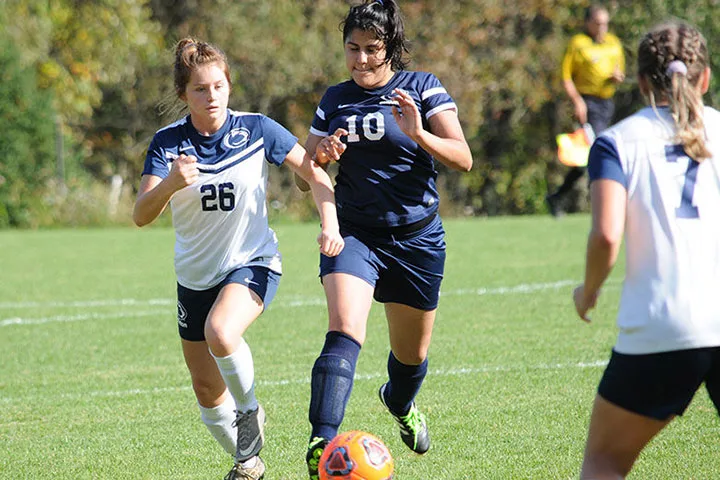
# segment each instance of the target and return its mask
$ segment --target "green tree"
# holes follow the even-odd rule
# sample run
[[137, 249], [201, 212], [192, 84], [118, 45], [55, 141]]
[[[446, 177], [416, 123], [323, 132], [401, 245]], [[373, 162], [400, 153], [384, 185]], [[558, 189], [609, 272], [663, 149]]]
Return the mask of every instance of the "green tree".
[[48, 181], [54, 176], [54, 144], [55, 132], [54, 113], [51, 93], [37, 89], [35, 71], [21, 65], [20, 56], [13, 43], [5, 40], [1, 41], [5, 46], [0, 52], [0, 132], [0, 147], [3, 157], [0, 163], [0, 228], [11, 226], [31, 226], [33, 222], [31, 212], [40, 205]]
[[[225, 52], [232, 70], [233, 90], [229, 106], [236, 110], [260, 112], [273, 118], [295, 133], [303, 143], [316, 106], [328, 85], [346, 78], [341, 33], [337, 27], [349, 7], [346, 3], [333, 0], [247, 0], [240, 2], [225, 0], [211, 1], [207, 0], [183, 1], [171, 8], [160, 0], [152, 1], [155, 17], [171, 23], [165, 35], [169, 51], [174, 43], [187, 35], [215, 44]], [[312, 212], [312, 208], [296, 200], [309, 199], [295, 188], [288, 168], [272, 172], [270, 188], [270, 200], [273, 205], [299, 207], [301, 218]], [[168, 53], [165, 73], [166, 92], [172, 92], [171, 64], [174, 58]], [[165, 123], [175, 119], [167, 117], [155, 117]], [[142, 165], [143, 158], [137, 157], [136, 170]]]
[[[51, 101], [65, 128], [70, 171], [85, 171], [101, 181], [118, 172], [136, 186], [149, 140], [158, 128], [178, 118], [178, 109], [161, 110], [173, 102], [172, 47], [178, 39], [189, 35], [217, 44], [226, 52], [233, 71], [232, 109], [263, 112], [281, 122], [303, 141], [319, 99], [327, 87], [347, 78], [339, 24], [353, 0], [179, 0], [171, 3], [164, 0], [4, 0], [0, 15], [14, 21], [0, 23], [14, 53], [3, 52], [5, 61], [13, 55], [8, 74], [22, 72], [30, 97]], [[544, 212], [543, 198], [549, 184], [559, 182], [565, 170], [556, 160], [554, 135], [573, 127], [572, 111], [558, 80], [560, 61], [569, 37], [583, 27], [583, 12], [592, 0], [526, 0], [502, 3], [495, 0], [456, 0], [448, 3], [428, 0], [400, 0], [411, 45], [411, 69], [436, 73], [458, 104], [460, 118], [475, 158], [475, 168], [467, 175], [440, 167], [438, 182], [445, 196], [444, 208], [480, 215]], [[697, 25], [707, 38], [711, 51], [720, 39], [720, 26], [714, 21], [718, 0], [608, 0], [613, 29], [626, 47], [629, 76], [617, 95], [618, 118], [634, 112], [642, 103], [635, 78], [635, 50], [640, 37], [652, 24], [677, 16]], [[295, 190], [286, 168], [271, 174], [270, 196], [276, 205], [304, 206], [307, 198]], [[52, 153], [44, 167], [30, 168], [39, 181], [52, 177]], [[20, 156], [13, 155], [0, 163], [3, 171], [21, 171]], [[707, 102], [717, 103], [720, 85], [713, 81]], [[583, 191], [579, 191], [577, 209], [585, 208]], [[10, 96], [3, 93], [0, 102], [6, 109]], [[310, 201], [302, 215], [313, 214]], [[719, 65], [720, 57], [713, 57], [713, 71]]]
[[137, 147], [148, 135], [145, 125], [152, 116], [152, 107], [147, 100], [159, 90], [158, 73], [153, 70], [161, 60], [164, 48], [161, 26], [153, 20], [147, 0], [105, 0], [98, 2], [74, 0], [8, 0], [5, 9], [9, 18], [19, 19], [6, 27], [7, 35], [22, 48], [23, 63], [33, 67], [38, 73], [38, 87], [53, 92], [55, 107], [73, 141], [67, 148], [77, 151], [83, 167], [102, 180], [119, 170], [128, 171], [127, 164], [137, 156]]

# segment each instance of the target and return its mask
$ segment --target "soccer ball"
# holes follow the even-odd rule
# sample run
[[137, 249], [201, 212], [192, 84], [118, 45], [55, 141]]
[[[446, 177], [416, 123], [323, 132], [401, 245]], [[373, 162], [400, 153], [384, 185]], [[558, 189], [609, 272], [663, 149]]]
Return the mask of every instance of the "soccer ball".
[[394, 462], [389, 451], [382, 441], [373, 435], [363, 431], [352, 431], [338, 434], [325, 448], [319, 462], [319, 480], [392, 480], [394, 471]]

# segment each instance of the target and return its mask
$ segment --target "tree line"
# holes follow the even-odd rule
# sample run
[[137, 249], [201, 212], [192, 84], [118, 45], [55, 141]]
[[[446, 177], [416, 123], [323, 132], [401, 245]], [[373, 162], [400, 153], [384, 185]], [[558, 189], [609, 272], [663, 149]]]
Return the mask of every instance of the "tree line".
[[[108, 218], [107, 207], [111, 178], [123, 180], [121, 204], [130, 209], [149, 142], [156, 130], [184, 113], [174, 97], [172, 81], [173, 45], [188, 34], [218, 45], [225, 51], [234, 74], [231, 109], [260, 112], [278, 120], [303, 141], [317, 104], [328, 85], [347, 79], [339, 24], [352, 2], [337, 0], [52, 0], [5, 0], [0, 8], [0, 39], [6, 47], [0, 51], [0, 146], [5, 155], [0, 162], [0, 228], [130, 222], [121, 207], [116, 218]], [[445, 213], [471, 215], [529, 214], [544, 212], [543, 198], [548, 188], [559, 182], [565, 169], [556, 160], [555, 134], [573, 129], [572, 111], [559, 83], [560, 61], [569, 37], [581, 29], [588, 0], [523, 0], [505, 3], [494, 0], [400, 1], [411, 46], [410, 69], [434, 72], [459, 105], [459, 115], [476, 164], [471, 173], [461, 174], [438, 166]], [[720, 27], [713, 21], [717, 0], [629, 0], [606, 2], [611, 14], [611, 30], [623, 41], [628, 61], [628, 80], [620, 87], [617, 99], [618, 119], [643, 105], [634, 73], [636, 46], [642, 34], [655, 23], [678, 16], [694, 24], [706, 35], [710, 49], [720, 41]], [[273, 213], [302, 219], [312, 218], [311, 204], [293, 187], [290, 176], [282, 168], [271, 175], [270, 197]], [[584, 191], [576, 194], [575, 209], [586, 209]], [[712, 105], [720, 90], [714, 82], [706, 100]]]

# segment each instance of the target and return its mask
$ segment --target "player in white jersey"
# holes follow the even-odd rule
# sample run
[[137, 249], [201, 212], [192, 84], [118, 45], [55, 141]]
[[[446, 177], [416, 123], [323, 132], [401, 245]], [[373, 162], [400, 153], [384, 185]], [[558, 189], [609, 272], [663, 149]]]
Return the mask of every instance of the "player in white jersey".
[[312, 369], [309, 417], [312, 428], [306, 458], [310, 480], [319, 478], [318, 461], [326, 444], [338, 433], [351, 393], [356, 363], [365, 337], [368, 316], [373, 300], [383, 303], [389, 327], [388, 381], [379, 387], [379, 398], [398, 424], [403, 442], [416, 453], [423, 454], [431, 447], [426, 418], [414, 403], [428, 370], [428, 354], [444, 270], [445, 254], [444, 230], [438, 214], [439, 196], [436, 186], [436, 160], [449, 168], [465, 172], [472, 167], [472, 157], [459, 121], [455, 102], [433, 73], [405, 71], [405, 41], [402, 17], [395, 0], [368, 0], [352, 6], [342, 26], [346, 65], [351, 79], [328, 88], [321, 100], [312, 123], [306, 146], [320, 164], [337, 161], [336, 195], [341, 232], [346, 240], [344, 251], [335, 257], [320, 256], [320, 274], [327, 299], [329, 320], [323, 348]]
[[178, 323], [184, 355], [204, 423], [223, 448], [235, 457], [233, 468], [225, 478], [257, 480], [264, 477], [265, 466], [258, 454], [263, 445], [264, 412], [254, 394], [254, 367], [250, 348], [243, 338], [245, 331], [270, 303], [278, 286], [281, 270], [277, 239], [268, 225], [266, 202], [268, 164], [285, 164], [310, 184], [323, 225], [318, 240], [322, 254], [332, 257], [342, 250], [344, 243], [339, 231], [332, 183], [325, 171], [314, 163], [292, 134], [271, 119], [259, 114], [236, 113], [228, 109], [231, 80], [225, 55], [217, 47], [188, 38], [177, 43], [174, 75], [176, 94], [188, 107], [189, 115], [157, 132], [149, 148], [133, 215], [136, 225], [142, 226], [152, 222], [170, 204], [176, 233], [175, 266], [178, 284]]
[[589, 162], [592, 205], [592, 226], [588, 241], [585, 282], [573, 292], [578, 316], [589, 323], [588, 311], [595, 306], [601, 287], [615, 263], [624, 233], [626, 249], [626, 272], [617, 320], [619, 336], [601, 381], [592, 412], [581, 477], [585, 479], [624, 478], [647, 443], [676, 416], [682, 415], [703, 381], [715, 405], [720, 411], [720, 302], [716, 299], [720, 288], [720, 155], [716, 138], [720, 136], [720, 112], [703, 105], [702, 96], [708, 89], [710, 75], [707, 42], [697, 30], [680, 21], [658, 26], [645, 35], [638, 48], [638, 77], [641, 90], [651, 105], [604, 132], [592, 146]]

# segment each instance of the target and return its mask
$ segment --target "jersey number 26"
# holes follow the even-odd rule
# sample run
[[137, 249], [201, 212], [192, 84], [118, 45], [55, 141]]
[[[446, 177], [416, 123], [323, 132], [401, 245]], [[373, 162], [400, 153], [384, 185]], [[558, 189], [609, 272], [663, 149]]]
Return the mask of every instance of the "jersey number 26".
[[222, 211], [230, 211], [234, 209], [235, 203], [234, 184], [229, 182], [217, 185], [211, 184], [206, 184], [201, 186], [200, 190], [203, 195], [201, 199], [203, 211], [217, 211], [218, 207]]

